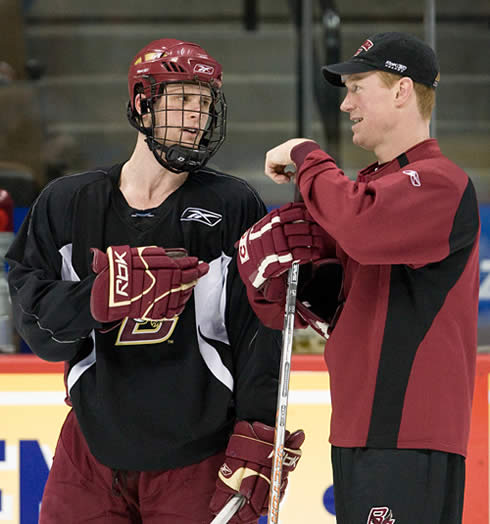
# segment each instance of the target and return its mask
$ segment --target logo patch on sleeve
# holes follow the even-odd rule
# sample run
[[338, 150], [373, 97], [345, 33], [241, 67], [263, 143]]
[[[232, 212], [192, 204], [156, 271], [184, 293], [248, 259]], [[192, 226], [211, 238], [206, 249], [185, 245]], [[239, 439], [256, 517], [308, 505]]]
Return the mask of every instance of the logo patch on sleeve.
[[411, 184], [415, 187], [420, 187], [421, 183], [419, 175], [417, 171], [411, 170], [405, 170], [401, 172], [410, 177]]
[[211, 211], [199, 208], [193, 207], [189, 207], [185, 209], [180, 218], [181, 221], [196, 221], [206, 225], [212, 227], [216, 226], [222, 219], [222, 215]]

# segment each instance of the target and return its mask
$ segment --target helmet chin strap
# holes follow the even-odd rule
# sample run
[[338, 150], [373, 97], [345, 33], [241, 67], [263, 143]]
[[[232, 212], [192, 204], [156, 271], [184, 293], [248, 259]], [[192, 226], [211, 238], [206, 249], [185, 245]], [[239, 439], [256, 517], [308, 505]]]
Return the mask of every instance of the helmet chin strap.
[[208, 151], [189, 148], [183, 146], [179, 144], [175, 144], [168, 146], [159, 143], [148, 135], [145, 140], [149, 148], [158, 162], [167, 169], [175, 173], [190, 172], [194, 171], [206, 163], [210, 156]]

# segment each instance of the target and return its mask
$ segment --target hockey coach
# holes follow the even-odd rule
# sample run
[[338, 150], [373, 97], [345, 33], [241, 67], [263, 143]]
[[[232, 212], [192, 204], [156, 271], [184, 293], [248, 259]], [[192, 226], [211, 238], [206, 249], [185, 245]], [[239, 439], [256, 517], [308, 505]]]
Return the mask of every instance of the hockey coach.
[[[323, 74], [329, 83], [347, 88], [340, 108], [350, 118], [354, 144], [374, 153], [377, 161], [359, 172], [356, 181], [349, 180], [329, 154], [311, 139], [291, 139], [266, 153], [265, 173], [278, 184], [294, 180], [304, 202], [274, 210], [245, 233], [240, 241], [239, 271], [245, 283], [252, 306], [266, 326], [281, 328], [286, 284], [285, 273], [294, 260], [301, 262], [297, 328], [309, 324], [329, 337], [324, 350], [331, 381], [332, 411], [330, 432], [336, 513], [338, 524], [384, 523], [461, 524], [465, 478], [465, 468], [476, 363], [479, 274], [478, 248], [480, 229], [476, 191], [467, 174], [442, 154], [436, 139], [430, 137], [430, 120], [440, 76], [438, 61], [431, 47], [409, 34], [390, 32], [371, 35], [348, 61], [323, 67]], [[312, 231], [318, 225], [323, 231], [322, 242], [311, 249]], [[297, 168], [294, 176], [284, 170], [292, 162]]]

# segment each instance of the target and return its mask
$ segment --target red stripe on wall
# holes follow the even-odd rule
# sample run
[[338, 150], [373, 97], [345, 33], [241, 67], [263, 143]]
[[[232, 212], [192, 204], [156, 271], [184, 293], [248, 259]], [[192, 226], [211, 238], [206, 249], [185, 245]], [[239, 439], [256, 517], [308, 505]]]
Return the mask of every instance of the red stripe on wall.
[[490, 365], [490, 354], [478, 354], [477, 368], [468, 453], [466, 464], [466, 479], [463, 524], [489, 524], [489, 387]]
[[47, 362], [34, 355], [28, 354], [20, 354], [8, 355], [4, 354], [0, 356], [0, 373], [63, 373], [64, 367], [64, 362]]
[[[0, 373], [50, 373], [63, 372], [64, 366], [64, 362], [47, 362], [32, 354], [18, 354], [10, 355], [4, 354], [0, 356]], [[316, 354], [300, 354], [292, 356], [292, 371], [326, 371], [327, 369], [323, 357]]]

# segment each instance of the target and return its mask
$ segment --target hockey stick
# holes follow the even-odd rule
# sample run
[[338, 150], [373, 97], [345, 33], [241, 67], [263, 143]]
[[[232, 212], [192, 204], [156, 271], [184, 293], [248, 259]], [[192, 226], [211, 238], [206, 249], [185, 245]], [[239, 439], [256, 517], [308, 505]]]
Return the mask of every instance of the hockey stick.
[[[292, 355], [292, 351], [294, 328], [294, 323], [299, 272], [299, 263], [294, 261], [288, 272], [288, 282], [286, 296], [285, 311], [279, 380], [275, 426], [274, 452], [271, 476], [271, 482], [267, 524], [278, 524], [279, 508], [282, 477], [282, 468], [284, 449], [289, 390], [289, 383]], [[297, 186], [295, 190], [294, 202], [301, 202], [302, 198]], [[294, 171], [294, 165], [291, 170]]]
[[239, 494], [235, 494], [221, 510], [212, 521], [211, 524], [226, 524], [237, 511], [242, 507], [246, 500], [244, 496]]
[[[285, 314], [280, 369], [280, 373], [277, 404], [273, 458], [273, 462], [271, 474], [271, 482], [268, 519], [268, 524], [277, 524], [278, 520], [283, 459], [289, 389], [289, 380], [291, 361], [297, 288], [299, 271], [299, 264], [294, 262], [288, 273], [288, 284], [286, 298]], [[237, 494], [226, 504], [215, 518], [211, 524], [226, 524], [245, 502], [245, 496]]]
[[282, 476], [282, 466], [284, 451], [284, 447], [289, 390], [289, 380], [291, 364], [295, 312], [296, 308], [296, 300], [299, 270], [299, 264], [294, 261], [288, 273], [288, 284], [286, 298], [283, 338], [281, 357], [279, 386], [278, 390], [273, 461], [271, 475], [271, 482], [268, 517], [268, 524], [278, 524], [280, 496]]
[[[288, 282], [286, 296], [285, 311], [278, 391], [276, 409], [275, 432], [272, 469], [271, 474], [271, 482], [267, 524], [278, 524], [280, 492], [282, 477], [282, 467], [284, 448], [289, 390], [289, 380], [292, 356], [292, 349], [294, 329], [294, 321], [296, 309], [296, 300], [299, 271], [299, 263], [294, 262], [288, 272]], [[237, 494], [226, 504], [211, 524], [226, 524], [237, 511], [242, 507], [246, 500], [244, 496]], [[294, 202], [299, 202], [303, 200], [296, 186]]]

